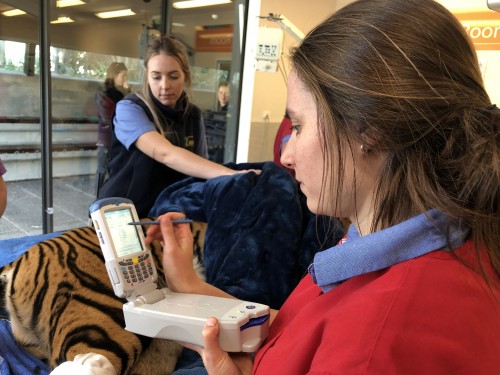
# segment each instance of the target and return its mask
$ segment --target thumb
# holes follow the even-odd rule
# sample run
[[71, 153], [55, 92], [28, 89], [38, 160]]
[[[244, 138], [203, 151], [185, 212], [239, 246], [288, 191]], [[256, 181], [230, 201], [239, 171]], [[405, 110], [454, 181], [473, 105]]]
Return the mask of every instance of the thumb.
[[232, 359], [229, 354], [223, 351], [219, 344], [218, 337], [220, 333], [220, 323], [214, 318], [209, 318], [205, 324], [202, 332], [204, 348], [201, 351], [202, 358], [208, 374], [215, 374], [219, 375], [226, 374], [241, 374], [240, 370]]
[[207, 349], [212, 350], [217, 347], [219, 347], [218, 339], [219, 331], [219, 323], [217, 319], [213, 317], [208, 318], [203, 329], [202, 334], [204, 343], [204, 347]]
[[207, 320], [203, 329], [202, 333], [204, 345], [204, 352], [206, 361], [208, 366], [213, 365], [217, 366], [218, 363], [226, 354], [221, 348], [218, 341], [219, 331], [219, 323], [217, 319], [212, 317]]

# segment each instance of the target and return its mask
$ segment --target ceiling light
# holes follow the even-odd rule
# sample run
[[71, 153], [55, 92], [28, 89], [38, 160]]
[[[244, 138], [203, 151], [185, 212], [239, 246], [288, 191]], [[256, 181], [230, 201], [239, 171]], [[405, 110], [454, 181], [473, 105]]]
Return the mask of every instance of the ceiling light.
[[2, 12], [3, 15], [8, 17], [12, 16], [16, 16], [26, 14], [26, 12], [19, 9], [14, 9], [10, 10]]
[[85, 4], [85, 2], [80, 0], [57, 0], [57, 7], [59, 8], [73, 6]]
[[223, 4], [227, 4], [231, 3], [231, 0], [188, 0], [184, 1], [178, 1], [173, 3], [173, 7], [177, 9], [185, 9], [199, 7], [217, 5]]
[[55, 24], [70, 23], [75, 21], [69, 17], [59, 17], [58, 19], [50, 22], [51, 24]]
[[106, 12], [94, 13], [97, 17], [105, 19], [106, 18], [111, 18], [129, 16], [137, 14], [135, 13], [130, 9], [124, 9], [122, 10], [110, 11]]

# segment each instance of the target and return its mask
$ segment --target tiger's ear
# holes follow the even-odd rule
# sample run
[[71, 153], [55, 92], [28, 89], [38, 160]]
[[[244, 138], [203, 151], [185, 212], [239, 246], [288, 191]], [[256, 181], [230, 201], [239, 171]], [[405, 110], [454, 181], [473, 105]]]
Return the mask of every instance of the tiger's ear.
[[191, 223], [191, 228], [193, 235], [195, 244], [195, 250], [198, 249], [201, 251], [203, 250], [206, 232], [207, 231], [208, 223], [204, 222], [197, 222], [195, 221]]

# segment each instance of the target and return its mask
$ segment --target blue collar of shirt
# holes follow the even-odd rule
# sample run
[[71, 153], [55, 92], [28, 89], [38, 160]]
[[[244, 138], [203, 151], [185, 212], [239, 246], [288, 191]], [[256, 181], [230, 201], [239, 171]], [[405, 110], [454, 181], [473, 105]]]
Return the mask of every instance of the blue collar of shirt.
[[344, 281], [355, 276], [383, 269], [393, 265], [428, 253], [440, 249], [447, 249], [448, 243], [446, 232], [449, 223], [449, 243], [452, 248], [460, 247], [464, 243], [470, 229], [458, 221], [451, 221], [445, 214], [433, 209], [394, 226], [365, 236], [360, 236], [353, 224], [349, 228], [346, 241], [342, 244], [325, 250], [316, 254], [309, 270], [314, 282], [321, 287], [324, 293], [332, 289]]

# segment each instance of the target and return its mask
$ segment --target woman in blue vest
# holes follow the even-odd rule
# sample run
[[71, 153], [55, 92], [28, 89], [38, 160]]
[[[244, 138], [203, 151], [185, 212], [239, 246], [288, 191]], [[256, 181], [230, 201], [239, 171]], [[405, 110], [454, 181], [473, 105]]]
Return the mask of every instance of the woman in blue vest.
[[167, 36], [161, 36], [153, 41], [147, 48], [144, 61], [146, 70], [142, 88], [138, 93], [129, 96], [117, 103], [112, 137], [111, 156], [109, 164], [109, 177], [105, 182], [99, 193], [99, 198], [117, 196], [132, 199], [140, 217], [146, 217], [160, 192], [169, 185], [182, 179], [187, 175], [207, 179], [224, 175], [230, 175], [243, 172], [233, 170], [208, 160], [207, 146], [204, 125], [201, 110], [190, 102], [185, 90], [190, 88], [192, 84], [187, 55], [183, 46], [176, 40]]

